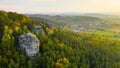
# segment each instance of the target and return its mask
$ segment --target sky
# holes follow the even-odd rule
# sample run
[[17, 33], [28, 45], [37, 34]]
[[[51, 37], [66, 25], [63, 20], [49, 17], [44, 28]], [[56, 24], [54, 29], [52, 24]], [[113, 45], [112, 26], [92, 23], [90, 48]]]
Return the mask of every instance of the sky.
[[0, 10], [11, 11], [21, 13], [52, 13], [56, 12], [61, 13], [65, 13], [69, 12], [70, 14], [70, 12], [73, 13], [112, 13], [117, 14], [119, 13], [120, 15], [120, 0], [0, 0]]

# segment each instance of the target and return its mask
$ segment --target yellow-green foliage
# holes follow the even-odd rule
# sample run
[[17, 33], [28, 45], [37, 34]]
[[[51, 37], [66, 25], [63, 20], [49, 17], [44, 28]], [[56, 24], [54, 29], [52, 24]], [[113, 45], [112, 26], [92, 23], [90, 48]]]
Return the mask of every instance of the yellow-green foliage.
[[[0, 53], [0, 68], [120, 68], [120, 41], [116, 41], [116, 40], [101, 36], [102, 35], [87, 33], [76, 33], [63, 30], [56, 29], [54, 26], [50, 29], [49, 30], [45, 23], [39, 23], [23, 15], [11, 12], [0, 11]], [[40, 41], [40, 50], [38, 55], [33, 62], [32, 59], [28, 58], [26, 58], [24, 54], [23, 54], [17, 49], [18, 45], [17, 36], [18, 38], [19, 34], [23, 34], [31, 31], [27, 28], [29, 28], [29, 26], [33, 26], [36, 25], [41, 25], [45, 31], [46, 35], [36, 35]]]

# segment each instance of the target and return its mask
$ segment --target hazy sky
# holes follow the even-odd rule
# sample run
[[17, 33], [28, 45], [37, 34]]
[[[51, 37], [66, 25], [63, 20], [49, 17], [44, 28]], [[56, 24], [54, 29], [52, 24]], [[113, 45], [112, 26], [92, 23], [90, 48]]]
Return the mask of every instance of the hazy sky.
[[21, 13], [34, 13], [49, 12], [69, 12], [84, 13], [120, 13], [120, 0], [0, 0], [0, 10], [13, 11]]

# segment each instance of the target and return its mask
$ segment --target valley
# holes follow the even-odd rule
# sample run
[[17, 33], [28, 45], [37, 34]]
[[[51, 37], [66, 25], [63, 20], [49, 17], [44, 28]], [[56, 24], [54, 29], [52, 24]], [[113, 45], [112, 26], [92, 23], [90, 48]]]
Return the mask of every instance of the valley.
[[92, 34], [96, 34], [101, 36], [115, 39], [120, 40], [120, 16], [111, 15], [99, 14], [86, 14], [74, 16], [70, 15], [72, 16], [68, 15], [52, 15], [36, 14], [30, 14], [32, 15], [28, 14], [30, 15], [25, 14], [28, 16], [34, 19], [35, 19], [40, 22], [44, 21], [51, 24], [56, 26], [58, 28], [64, 30], [76, 32], [83, 32]]

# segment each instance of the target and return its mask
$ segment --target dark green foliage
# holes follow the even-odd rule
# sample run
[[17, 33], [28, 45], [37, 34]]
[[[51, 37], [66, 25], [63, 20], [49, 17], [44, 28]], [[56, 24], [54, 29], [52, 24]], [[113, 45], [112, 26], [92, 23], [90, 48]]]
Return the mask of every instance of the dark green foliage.
[[[39, 23], [34, 20], [30, 19], [23, 15], [11, 12], [0, 11], [0, 68], [120, 68], [120, 41], [113, 40], [109, 38], [104, 38], [100, 36], [92, 34], [82, 33], [77, 33], [60, 30], [54, 28], [48, 29], [48, 26], [47, 28], [46, 23]], [[35, 25], [41, 25], [45, 31], [46, 33], [46, 35], [36, 35], [40, 41], [40, 51], [38, 55], [34, 61], [32, 59], [28, 58], [17, 49], [18, 47], [18, 45], [17, 38], [19, 34], [23, 34], [29, 32], [30, 32], [29, 27]]]

